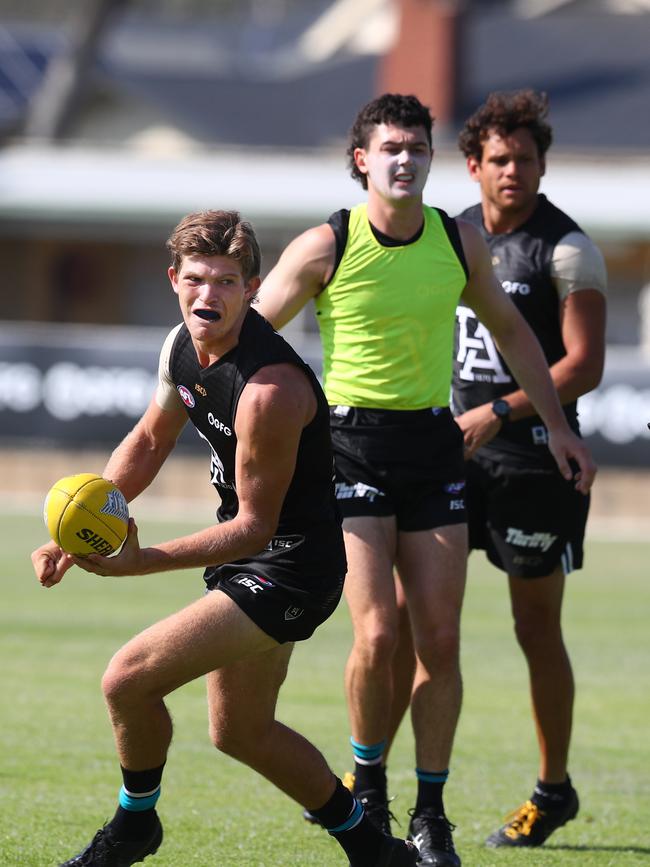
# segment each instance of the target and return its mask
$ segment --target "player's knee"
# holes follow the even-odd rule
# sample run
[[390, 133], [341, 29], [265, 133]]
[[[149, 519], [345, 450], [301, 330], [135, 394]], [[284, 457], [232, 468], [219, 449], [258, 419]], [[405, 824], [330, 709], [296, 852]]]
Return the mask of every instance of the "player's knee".
[[423, 665], [427, 668], [447, 668], [457, 666], [460, 652], [460, 633], [459, 628], [452, 624], [447, 624], [424, 631], [416, 640], [416, 647], [417, 655]]
[[124, 651], [118, 651], [110, 661], [103, 676], [101, 685], [103, 694], [109, 707], [117, 707], [121, 705], [130, 704], [142, 699], [144, 692], [144, 687], [139, 676], [139, 667], [136, 660]]
[[219, 720], [215, 722], [211, 722], [209, 732], [211, 742], [216, 749], [229, 756], [242, 762], [249, 763], [264, 736], [262, 731], [253, 729], [249, 726], [232, 721], [224, 720]]
[[528, 654], [532, 654], [538, 651], [545, 653], [553, 643], [562, 643], [561, 625], [558, 618], [543, 609], [536, 608], [529, 611], [518, 613], [514, 621], [514, 629], [516, 638], [523, 651]]
[[359, 632], [355, 639], [355, 652], [362, 660], [365, 665], [370, 668], [375, 668], [389, 665], [397, 648], [398, 636], [397, 625], [390, 623], [376, 623], [369, 627]]

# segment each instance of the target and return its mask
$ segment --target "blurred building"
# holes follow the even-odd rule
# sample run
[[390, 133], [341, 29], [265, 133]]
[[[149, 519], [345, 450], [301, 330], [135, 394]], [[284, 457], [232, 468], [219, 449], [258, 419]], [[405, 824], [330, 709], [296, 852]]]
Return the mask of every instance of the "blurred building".
[[[454, 141], [462, 120], [493, 90], [529, 86], [549, 93], [555, 139], [542, 189], [594, 236], [606, 255], [611, 285], [608, 343], [634, 352], [645, 333], [639, 314], [640, 290], [650, 282], [650, 0], [273, 0], [16, 0], [0, 0], [0, 251], [4, 264], [5, 289], [0, 295], [0, 322], [38, 322], [167, 327], [177, 319], [176, 301], [166, 284], [165, 238], [184, 212], [211, 207], [237, 208], [257, 226], [268, 270], [284, 245], [300, 230], [359, 200], [361, 191], [348, 176], [344, 156], [346, 132], [359, 107], [378, 93], [391, 89], [418, 93], [437, 117], [434, 139], [436, 155], [425, 198], [454, 214], [477, 199]], [[308, 353], [317, 351], [309, 312], [293, 326], [292, 339]]]

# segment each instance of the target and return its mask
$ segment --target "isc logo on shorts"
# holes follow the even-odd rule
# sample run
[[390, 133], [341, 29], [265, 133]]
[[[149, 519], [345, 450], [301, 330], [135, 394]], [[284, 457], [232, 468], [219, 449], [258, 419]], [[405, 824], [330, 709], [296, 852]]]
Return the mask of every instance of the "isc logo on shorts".
[[265, 589], [265, 588], [273, 586], [271, 582], [259, 576], [242, 575], [235, 578], [234, 582], [247, 588], [254, 594]]

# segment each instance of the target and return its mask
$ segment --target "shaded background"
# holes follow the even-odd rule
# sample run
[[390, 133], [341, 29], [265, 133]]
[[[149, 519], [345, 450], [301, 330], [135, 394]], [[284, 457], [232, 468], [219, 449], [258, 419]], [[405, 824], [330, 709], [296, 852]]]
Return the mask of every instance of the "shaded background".
[[[650, 0], [284, 0], [21, 0], [0, 0], [0, 249], [3, 283], [0, 293], [0, 453], [17, 448], [110, 447], [129, 429], [149, 401], [162, 336], [178, 319], [177, 302], [167, 285], [165, 239], [184, 212], [211, 207], [237, 208], [254, 223], [262, 243], [265, 273], [294, 234], [363, 198], [360, 188], [347, 175], [344, 153], [347, 130], [360, 106], [386, 89], [416, 93], [436, 115], [434, 163], [425, 198], [454, 214], [478, 199], [455, 142], [462, 121], [492, 90], [531, 87], [548, 92], [555, 137], [542, 190], [591, 234], [605, 254], [610, 281], [607, 366], [602, 385], [579, 401], [583, 428], [601, 465], [639, 469], [647, 467], [650, 401]], [[288, 339], [320, 370], [320, 349], [311, 308], [287, 328]], [[187, 434], [182, 447], [193, 450], [196, 438]]]

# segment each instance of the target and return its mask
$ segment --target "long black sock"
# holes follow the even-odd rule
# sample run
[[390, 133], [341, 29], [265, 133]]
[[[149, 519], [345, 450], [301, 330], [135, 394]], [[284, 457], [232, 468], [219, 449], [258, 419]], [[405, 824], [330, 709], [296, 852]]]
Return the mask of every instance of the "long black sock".
[[358, 795], [371, 789], [386, 794], [386, 775], [383, 763], [383, 754], [385, 747], [385, 741], [370, 745], [363, 745], [350, 738], [355, 762], [354, 771], [355, 778], [353, 792]]
[[417, 799], [415, 809], [415, 813], [428, 809], [435, 811], [437, 815], [444, 815], [443, 794], [443, 788], [447, 780], [449, 772], [447, 769], [437, 772], [429, 772], [416, 767], [416, 773], [418, 784]]
[[123, 784], [119, 794], [119, 804], [114, 816], [109, 823], [116, 839], [124, 841], [139, 840], [147, 837], [152, 832], [156, 822], [155, 805], [160, 795], [161, 781], [164, 767], [164, 763], [160, 767], [142, 771], [130, 771], [122, 767]]
[[330, 834], [338, 841], [355, 867], [374, 867], [378, 858], [384, 835], [369, 822], [361, 805], [338, 778], [336, 788], [330, 799], [323, 807], [310, 811]]

